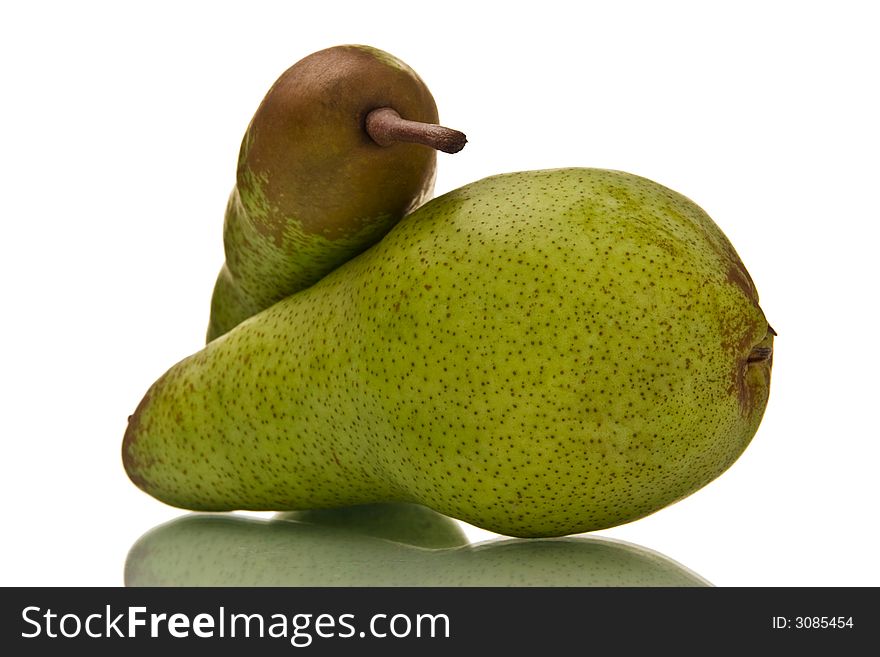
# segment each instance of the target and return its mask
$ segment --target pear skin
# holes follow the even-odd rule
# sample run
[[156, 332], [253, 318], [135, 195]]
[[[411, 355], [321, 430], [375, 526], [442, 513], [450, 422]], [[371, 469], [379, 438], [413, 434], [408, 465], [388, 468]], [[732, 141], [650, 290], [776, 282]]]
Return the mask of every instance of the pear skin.
[[650, 180], [622, 172], [596, 169], [561, 169], [504, 174], [478, 181], [428, 202], [397, 225], [382, 241], [312, 286], [266, 309], [171, 368], [150, 388], [129, 422], [123, 444], [124, 465], [133, 482], [167, 504], [195, 510], [290, 510], [385, 502], [414, 502], [497, 533], [524, 537], [557, 536], [606, 528], [635, 520], [687, 496], [719, 476], [737, 459], [755, 435], [768, 399], [774, 335], [759, 305], [756, 289], [730, 242], [704, 211], [687, 198]]

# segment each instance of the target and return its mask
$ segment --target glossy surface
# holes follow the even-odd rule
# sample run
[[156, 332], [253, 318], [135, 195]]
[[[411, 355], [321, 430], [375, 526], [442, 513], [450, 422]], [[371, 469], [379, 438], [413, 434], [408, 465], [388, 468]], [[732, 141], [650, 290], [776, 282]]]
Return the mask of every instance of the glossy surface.
[[[262, 520], [231, 516], [187, 515], [149, 531], [131, 547], [126, 563], [125, 584], [131, 586], [708, 586], [705, 580], [667, 557], [638, 546], [601, 538], [495, 540], [475, 545], [447, 546], [457, 524], [427, 510], [404, 510], [405, 522], [399, 515], [399, 505], [379, 505], [366, 510], [346, 509], [346, 523], [333, 516], [327, 522], [318, 514], [312, 514], [309, 521], [288, 519]], [[417, 533], [413, 531], [415, 515], [419, 520]]]

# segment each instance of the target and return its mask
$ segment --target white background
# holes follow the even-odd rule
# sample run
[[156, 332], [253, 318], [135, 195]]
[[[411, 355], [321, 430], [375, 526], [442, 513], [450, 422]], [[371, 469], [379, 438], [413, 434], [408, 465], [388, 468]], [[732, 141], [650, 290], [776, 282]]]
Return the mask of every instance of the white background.
[[[317, 49], [348, 42], [371, 44], [395, 54], [418, 71], [437, 98], [443, 123], [466, 131], [471, 142], [460, 155], [440, 157], [437, 194], [484, 176], [514, 170], [574, 166], [618, 168], [652, 178], [693, 198], [710, 213], [735, 245], [758, 286], [766, 315], [778, 332], [770, 406], [753, 444], [725, 475], [691, 497], [640, 521], [601, 533], [660, 551], [718, 585], [880, 585], [877, 551], [880, 445], [878, 398], [877, 280], [880, 22], [868, 2], [527, 2], [487, 3], [325, 2], [16, 3], [0, 17], [2, 222], [0, 226], [2, 499], [5, 503], [0, 584], [119, 585], [127, 549], [148, 528], [183, 513], [154, 501], [128, 482], [118, 457], [126, 419], [153, 380], [176, 361], [201, 347], [213, 280], [222, 261], [221, 222], [243, 130], [269, 86], [286, 67]], [[467, 527], [474, 541], [492, 537]]]

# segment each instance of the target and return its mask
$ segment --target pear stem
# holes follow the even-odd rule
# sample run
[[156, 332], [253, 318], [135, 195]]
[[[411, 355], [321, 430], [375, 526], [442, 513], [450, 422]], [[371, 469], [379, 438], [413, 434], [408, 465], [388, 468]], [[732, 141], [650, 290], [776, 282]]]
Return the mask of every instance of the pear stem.
[[438, 125], [408, 120], [401, 117], [397, 111], [389, 107], [382, 107], [372, 111], [366, 116], [365, 127], [366, 131], [375, 143], [381, 146], [388, 146], [397, 142], [403, 142], [421, 144], [448, 153], [456, 153], [463, 149], [467, 141], [466, 137], [462, 132]]

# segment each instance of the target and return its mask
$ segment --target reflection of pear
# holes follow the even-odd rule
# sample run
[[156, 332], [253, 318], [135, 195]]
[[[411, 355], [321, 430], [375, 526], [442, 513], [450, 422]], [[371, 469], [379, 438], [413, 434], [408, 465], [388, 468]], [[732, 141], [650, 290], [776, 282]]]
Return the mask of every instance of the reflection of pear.
[[709, 586], [708, 582], [678, 563], [660, 554], [639, 546], [599, 537], [567, 537], [554, 539], [513, 539], [497, 540], [457, 551], [463, 567], [450, 567], [435, 584], [443, 586], [628, 586], [642, 587], [659, 586]]
[[440, 549], [467, 545], [468, 541], [459, 524], [453, 520], [421, 505], [406, 503], [376, 504], [326, 509], [295, 511], [278, 514], [276, 518], [343, 530], [360, 535], [380, 538], [424, 548]]
[[[131, 547], [125, 567], [125, 583], [129, 586], [639, 586], [705, 586], [709, 583], [675, 562], [645, 548], [600, 538], [579, 538], [491, 541], [477, 546], [441, 547], [456, 544], [456, 534], [448, 518], [415, 508], [396, 509], [399, 505], [377, 505], [334, 513], [317, 512], [302, 515], [300, 520], [276, 519], [269, 521], [232, 516], [188, 515], [149, 531]], [[408, 530], [402, 522], [395, 526], [393, 518], [421, 516]], [[350, 525], [343, 522], [344, 514], [351, 519]]]

